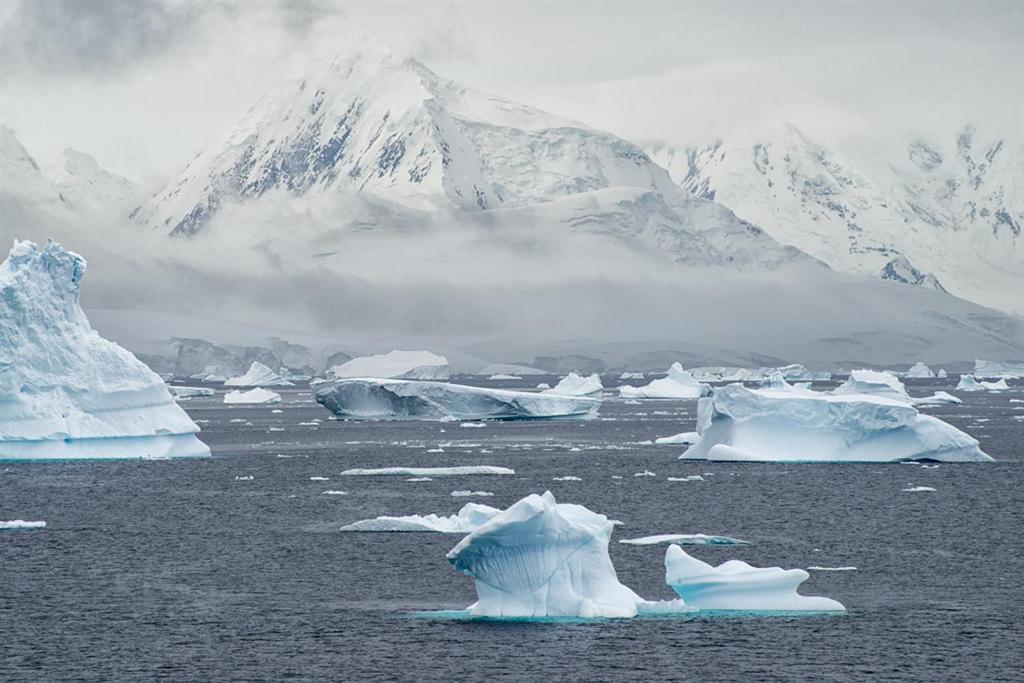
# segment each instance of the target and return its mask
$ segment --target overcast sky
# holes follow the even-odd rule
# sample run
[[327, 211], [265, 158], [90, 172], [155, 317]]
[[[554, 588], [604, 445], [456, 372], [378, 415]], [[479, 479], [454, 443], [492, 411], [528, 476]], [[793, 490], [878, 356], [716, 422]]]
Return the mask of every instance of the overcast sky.
[[970, 120], [1001, 135], [1016, 134], [1024, 117], [1024, 2], [878, 2], [444, 3], [227, 2], [84, 0], [15, 0], [2, 3], [1, 118], [42, 163], [68, 145], [91, 153], [109, 169], [154, 185], [175, 173], [205, 146], [213, 144], [266, 88], [300, 74], [312, 63], [353, 49], [353, 28], [362, 27], [393, 49], [417, 57], [444, 76], [636, 139], [657, 139], [698, 145], [722, 137], [751, 135], [764, 123], [787, 119], [813, 135], [863, 151], [913, 131], [936, 137]]

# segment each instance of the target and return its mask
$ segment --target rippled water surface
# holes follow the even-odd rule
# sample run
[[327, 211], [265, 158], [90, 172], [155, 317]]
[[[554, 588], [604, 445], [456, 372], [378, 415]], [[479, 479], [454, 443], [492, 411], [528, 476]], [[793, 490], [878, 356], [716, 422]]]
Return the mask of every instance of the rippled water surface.
[[[954, 465], [795, 465], [711, 464], [676, 460], [683, 447], [646, 445], [639, 442], [694, 429], [696, 401], [607, 402], [593, 421], [493, 423], [474, 429], [448, 424], [335, 422], [301, 390], [287, 390], [281, 406], [225, 406], [218, 397], [184, 402], [215, 454], [209, 460], [0, 464], [0, 519], [46, 520], [45, 530], [0, 533], [0, 680], [104, 679], [279, 680], [284, 678], [355, 680], [499, 679], [610, 680], [1019, 680], [1024, 666], [1024, 477], [1024, 401], [1024, 391], [960, 395], [965, 405], [926, 410], [975, 435], [998, 463]], [[857, 567], [857, 571], [813, 571], [802, 592], [838, 598], [851, 611], [836, 617], [642, 619], [585, 623], [486, 623], [411, 617], [419, 611], [463, 609], [476, 599], [470, 580], [451, 569], [444, 557], [459, 535], [339, 533], [340, 525], [383, 514], [452, 513], [469, 500], [504, 507], [527, 494], [548, 489], [561, 501], [580, 503], [623, 522], [613, 539], [663, 533], [702, 533], [734, 536], [753, 542], [749, 546], [688, 549], [703, 560], [742, 559], [756, 565]], [[664, 546], [630, 546], [612, 542], [611, 554], [621, 581], [648, 599], [673, 598], [663, 576]], [[410, 483], [402, 477], [341, 477], [340, 471], [354, 467], [468, 465], [513, 467], [517, 475], [457, 477]], [[914, 395], [952, 386], [910, 381]], [[488, 498], [454, 498], [457, 489], [493, 491]], [[935, 493], [902, 493], [911, 486], [934, 486]], [[698, 473], [705, 481], [666, 481]], [[582, 481], [553, 481], [570, 474]]]

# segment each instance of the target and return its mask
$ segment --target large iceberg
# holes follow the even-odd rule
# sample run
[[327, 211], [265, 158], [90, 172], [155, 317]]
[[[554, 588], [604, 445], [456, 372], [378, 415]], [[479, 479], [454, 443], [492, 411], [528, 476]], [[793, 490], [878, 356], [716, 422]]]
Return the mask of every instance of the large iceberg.
[[292, 382], [286, 379], [274, 371], [269, 367], [257, 361], [253, 361], [247, 372], [240, 376], [231, 378], [224, 382], [224, 386], [240, 387], [293, 386]]
[[906, 378], [917, 378], [921, 379], [926, 378], [935, 378], [936, 376], [934, 372], [926, 365], [922, 362], [918, 362], [908, 370], [906, 374]]
[[327, 376], [335, 379], [356, 378], [378, 378], [424, 380], [448, 380], [450, 369], [446, 357], [426, 351], [408, 351], [394, 350], [388, 353], [355, 358], [343, 364], [332, 367], [327, 371]]
[[603, 390], [603, 386], [599, 375], [595, 373], [585, 377], [579, 375], [574, 372], [570, 372], [557, 383], [555, 387], [545, 390], [540, 393], [573, 396], [599, 396]]
[[797, 593], [798, 586], [810, 577], [803, 569], [758, 568], [738, 560], [730, 560], [716, 567], [690, 556], [678, 544], [667, 547], [665, 559], [666, 583], [690, 606], [705, 610], [776, 611], [846, 611], [842, 604], [829, 598], [804, 596]]
[[633, 617], [643, 600], [630, 589], [619, 582], [608, 553], [608, 546], [613, 527], [608, 518], [579, 505], [559, 504], [549, 491], [542, 495], [531, 494], [495, 516], [467, 536], [446, 555], [454, 567], [474, 579], [479, 600], [468, 609], [472, 615], [495, 617]]
[[707, 395], [710, 391], [710, 387], [700, 383], [688, 372], [683, 369], [681, 364], [677, 362], [670, 367], [667, 377], [654, 380], [648, 384], [640, 387], [626, 386], [619, 387], [619, 395], [624, 398], [655, 398], [678, 399], [695, 399]]
[[458, 385], [441, 382], [380, 379], [339, 379], [314, 382], [311, 386], [315, 400], [335, 415], [345, 418], [393, 420], [449, 420], [569, 418], [587, 418], [596, 414], [601, 404], [600, 399], [531, 392], [524, 392]]
[[698, 402], [698, 441], [680, 457], [687, 459], [746, 461], [795, 461], [838, 462], [931, 460], [948, 461], [992, 461], [980, 448], [977, 440], [937, 418], [923, 414], [906, 402], [869, 394], [828, 394], [793, 388], [748, 389], [738, 383], [716, 389], [713, 396]]
[[383, 516], [372, 519], [358, 521], [342, 527], [340, 531], [359, 532], [427, 532], [450, 533], [470, 533], [501, 512], [498, 508], [476, 503], [467, 503], [456, 514], [449, 516], [439, 516], [435, 514], [399, 516]]
[[936, 392], [932, 396], [916, 398], [909, 395], [904, 384], [894, 375], [888, 372], [868, 370], [852, 370], [847, 380], [831, 392], [835, 395], [865, 394], [877, 396], [914, 405], [933, 405], [960, 404], [961, 400], [943, 391]]
[[960, 377], [956, 390], [969, 392], [986, 391], [997, 391], [1010, 389], [1005, 378], [994, 382], [978, 381], [972, 374], [965, 374]]
[[1024, 362], [1005, 361], [1003, 362], [983, 360], [976, 359], [973, 374], [976, 378], [992, 378], [1019, 379], [1024, 378]]
[[209, 456], [209, 448], [195, 437], [200, 429], [176, 403], [163, 380], [127, 350], [101, 337], [91, 326], [79, 304], [79, 287], [86, 270], [85, 259], [54, 242], [41, 249], [30, 241], [15, 242], [8, 258], [0, 266], [0, 459], [159, 458]]

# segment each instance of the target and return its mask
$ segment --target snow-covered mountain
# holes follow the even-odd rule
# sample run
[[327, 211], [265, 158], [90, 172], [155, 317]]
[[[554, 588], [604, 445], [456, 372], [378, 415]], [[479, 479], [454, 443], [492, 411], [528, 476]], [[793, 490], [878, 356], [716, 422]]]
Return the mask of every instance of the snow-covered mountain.
[[22, 144], [13, 130], [5, 126], [0, 126], [0, 211], [5, 227], [13, 227], [21, 225], [39, 215], [49, 218], [66, 210], [67, 206], [66, 200], [46, 176], [36, 161]]
[[44, 167], [43, 171], [66, 202], [75, 207], [80, 207], [87, 210], [104, 210], [120, 213], [128, 213], [141, 198], [139, 185], [130, 180], [101, 168], [95, 159], [87, 154], [68, 147], [55, 159]]
[[661, 145], [649, 145], [650, 156], [670, 170], [674, 180], [697, 196], [712, 199], [732, 209], [739, 216], [762, 227], [778, 241], [795, 246], [835, 268], [948, 291], [957, 296], [1015, 313], [1024, 312], [1024, 176], [1024, 149], [1001, 140], [980, 140], [976, 130], [969, 126], [943, 145], [916, 139], [909, 142], [905, 151], [868, 172], [833, 149], [814, 142], [793, 126], [787, 125], [756, 141], [719, 142], [702, 148], [684, 148]]

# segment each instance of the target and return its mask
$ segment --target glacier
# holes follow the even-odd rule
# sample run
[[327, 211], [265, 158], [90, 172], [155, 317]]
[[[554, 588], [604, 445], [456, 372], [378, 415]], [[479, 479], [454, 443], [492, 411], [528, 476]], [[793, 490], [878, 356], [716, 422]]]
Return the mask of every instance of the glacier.
[[440, 516], [435, 514], [399, 516], [381, 516], [373, 519], [363, 520], [341, 527], [341, 531], [356, 532], [427, 532], [450, 533], [470, 533], [501, 512], [498, 508], [476, 503], [466, 503], [456, 514], [449, 516]]
[[619, 582], [607, 549], [614, 525], [605, 517], [579, 505], [559, 504], [549, 491], [541, 495], [531, 494], [495, 516], [460, 541], [446, 556], [457, 570], [473, 578], [479, 599], [468, 610], [474, 616], [502, 617], [634, 617], [643, 599]]
[[327, 371], [327, 377], [336, 379], [357, 378], [371, 378], [425, 380], [447, 380], [450, 372], [448, 360], [443, 356], [426, 351], [410, 351], [394, 350], [388, 353], [354, 358], [343, 364], [332, 367]]
[[626, 385], [619, 387], [619, 395], [623, 398], [693, 399], [705, 396], [710, 392], [710, 387], [695, 380], [691, 373], [685, 371], [680, 363], [676, 362], [669, 368], [667, 377], [654, 380], [645, 386], [635, 387]]
[[602, 401], [593, 398], [493, 389], [429, 381], [378, 379], [337, 379], [316, 381], [311, 384], [314, 399], [336, 416], [345, 418], [391, 420], [471, 420], [490, 419], [501, 420], [555, 418], [588, 418], [596, 415]]
[[798, 586], [809, 578], [809, 574], [801, 569], [784, 570], [778, 567], [758, 568], [738, 560], [730, 560], [715, 567], [689, 555], [678, 544], [667, 547], [665, 558], [666, 582], [688, 605], [703, 610], [780, 611], [845, 611], [845, 607], [837, 601], [824, 597], [803, 596], [797, 592]]
[[1003, 362], [976, 359], [973, 373], [974, 377], [984, 379], [1024, 379], [1024, 362], [1003, 361]]
[[1005, 378], [993, 382], [979, 381], [971, 374], [965, 374], [960, 377], [956, 390], [969, 392], [1006, 390], [1010, 388]]
[[273, 404], [280, 403], [282, 399], [279, 393], [259, 387], [246, 391], [235, 390], [225, 393], [223, 402], [227, 404]]
[[209, 448], [196, 437], [199, 428], [177, 404], [164, 381], [128, 351], [97, 334], [79, 304], [79, 289], [87, 268], [85, 259], [52, 241], [42, 248], [29, 241], [15, 241], [8, 257], [0, 265], [0, 459], [70, 459], [194, 457], [210, 455]]
[[875, 395], [852, 393], [828, 394], [793, 388], [771, 389], [748, 389], [738, 383], [715, 389], [713, 397], [701, 399], [698, 404], [698, 440], [680, 458], [739, 461], [836, 462], [883, 462], [917, 460], [936, 460], [949, 462], [988, 461], [993, 460], [980, 449], [977, 440], [937, 418], [922, 414], [907, 402]]
[[603, 386], [599, 375], [594, 373], [586, 377], [580, 376], [574, 372], [570, 372], [557, 383], [555, 387], [543, 390], [541, 393], [573, 396], [599, 396], [603, 390]]
[[248, 370], [241, 376], [230, 378], [224, 382], [224, 386], [241, 387], [293, 386], [293, 382], [286, 379], [267, 366], [257, 361], [253, 361]]

